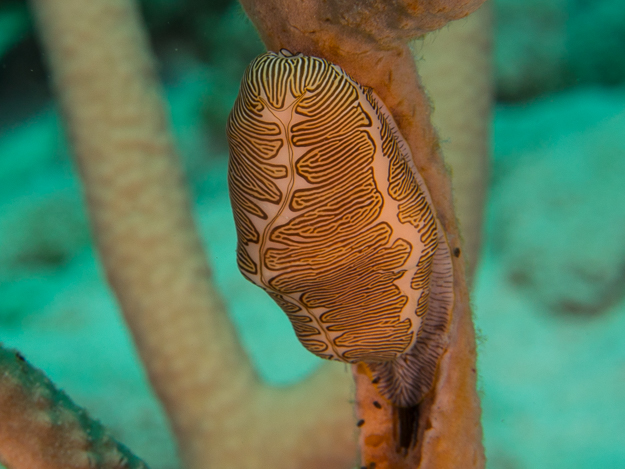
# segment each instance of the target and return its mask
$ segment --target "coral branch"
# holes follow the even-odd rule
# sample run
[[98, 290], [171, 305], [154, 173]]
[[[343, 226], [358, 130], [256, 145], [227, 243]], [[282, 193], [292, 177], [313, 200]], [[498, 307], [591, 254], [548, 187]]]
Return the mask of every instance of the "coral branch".
[[304, 0], [295, 4], [287, 0], [241, 0], [244, 8], [256, 26], [268, 49], [275, 51], [286, 48], [292, 51], [325, 58], [341, 66], [359, 83], [372, 87], [391, 111], [402, 134], [410, 145], [416, 164], [428, 187], [454, 256], [454, 286], [455, 300], [448, 349], [442, 358], [434, 390], [421, 406], [420, 445], [406, 456], [397, 453], [393, 421], [394, 415], [371, 383], [364, 366], [353, 366], [357, 385], [357, 413], [362, 424], [360, 440], [362, 465], [366, 467], [373, 463], [376, 468], [480, 468], [485, 465], [481, 437], [479, 400], [476, 393], [475, 343], [459, 235], [452, 200], [451, 182], [441, 157], [437, 136], [430, 121], [430, 105], [419, 79], [407, 42], [411, 38], [440, 27], [452, 19], [462, 18], [478, 7], [482, 1], [441, 1], [421, 2], [405, 0], [394, 2], [362, 2]]
[[490, 117], [493, 95], [491, 65], [491, 15], [488, 3], [464, 20], [455, 22], [440, 31], [434, 32], [410, 44], [425, 88], [433, 104], [432, 122], [440, 137], [445, 162], [451, 167], [455, 209], [457, 214], [463, 239], [463, 251], [466, 262], [469, 285], [479, 257], [484, 206], [489, 175], [489, 147]]
[[86, 412], [75, 404], [61, 391], [55, 388], [42, 372], [32, 367], [16, 352], [0, 347], [0, 461], [10, 469], [64, 469], [68, 468], [87, 469], [94, 467], [105, 469], [147, 469], [147, 465], [132, 454], [127, 448], [115, 441], [99, 422], [90, 419]]

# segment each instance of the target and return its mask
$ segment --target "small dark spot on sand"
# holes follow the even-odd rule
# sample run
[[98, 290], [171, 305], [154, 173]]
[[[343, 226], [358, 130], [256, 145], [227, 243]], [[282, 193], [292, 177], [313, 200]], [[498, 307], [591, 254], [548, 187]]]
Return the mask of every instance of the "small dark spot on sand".
[[454, 256], [456, 257], [460, 257], [461, 253], [461, 252], [460, 248], [456, 247], [453, 251]]

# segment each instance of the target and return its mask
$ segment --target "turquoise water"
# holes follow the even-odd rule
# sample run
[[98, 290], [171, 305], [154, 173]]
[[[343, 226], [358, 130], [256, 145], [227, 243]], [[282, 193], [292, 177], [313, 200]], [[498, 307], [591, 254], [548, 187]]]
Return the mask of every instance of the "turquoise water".
[[[486, 239], [473, 294], [476, 326], [479, 330], [479, 383], [489, 469], [625, 469], [625, 340], [621, 337], [625, 326], [625, 188], [625, 27], [621, 2], [551, 1], [532, 4], [509, 1], [496, 2], [497, 23], [496, 76], [498, 102], [494, 113], [492, 179], [485, 223]], [[24, 2], [0, 2], [0, 342], [16, 348], [112, 430], [116, 436], [157, 469], [174, 468], [179, 465], [165, 419], [146, 382], [130, 338], [102, 276], [90, 239], [85, 209], [33, 35]], [[224, 124], [244, 66], [262, 47], [236, 8], [182, 2], [143, 2], [159, 58], [177, 140], [194, 196], [196, 215], [217, 280], [242, 341], [263, 379], [276, 384], [291, 384], [308, 375], [320, 363], [295, 340], [287, 320], [270, 299], [242, 278], [235, 267], [233, 224], [226, 192]]]

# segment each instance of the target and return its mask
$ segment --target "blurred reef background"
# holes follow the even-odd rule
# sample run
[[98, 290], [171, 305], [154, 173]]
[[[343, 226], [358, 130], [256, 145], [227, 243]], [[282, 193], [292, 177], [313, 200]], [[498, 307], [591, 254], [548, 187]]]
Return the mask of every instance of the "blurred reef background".
[[[475, 277], [473, 303], [479, 335], [479, 369], [488, 469], [625, 469], [625, 153], [625, 3], [621, 0], [491, 0], [494, 11], [496, 104], [493, 123], [491, 182], [482, 259]], [[85, 208], [26, 1], [0, 0], [0, 343], [17, 348], [155, 469], [174, 469], [180, 467], [164, 416], [149, 388], [127, 332], [104, 280], [91, 244]], [[242, 340], [263, 378], [277, 385], [295, 382], [310, 373], [319, 362], [295, 340], [288, 321], [265, 294], [246, 282], [236, 270], [234, 228], [227, 195], [225, 123], [246, 65], [264, 49], [254, 30], [236, 3], [229, 0], [142, 0], [141, 5], [158, 59], [178, 144], [196, 204], [196, 214], [216, 276]]]

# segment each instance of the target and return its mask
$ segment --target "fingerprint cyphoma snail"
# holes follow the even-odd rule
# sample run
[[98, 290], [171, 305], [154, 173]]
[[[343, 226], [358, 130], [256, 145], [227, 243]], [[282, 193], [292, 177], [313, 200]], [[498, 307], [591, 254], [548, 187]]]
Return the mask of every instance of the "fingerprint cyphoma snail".
[[410, 150], [386, 107], [370, 88], [362, 87], [337, 66], [321, 58], [295, 54], [283, 49], [280, 53], [269, 52], [256, 58], [247, 69], [227, 127], [230, 154], [228, 180], [238, 239], [237, 260], [242, 275], [265, 290], [287, 314], [302, 345], [319, 357], [351, 363], [366, 362], [380, 393], [399, 409], [414, 409], [432, 385], [438, 359], [446, 345], [449, 318], [453, 300], [451, 259], [447, 241], [435, 214], [427, 188], [414, 165]]

